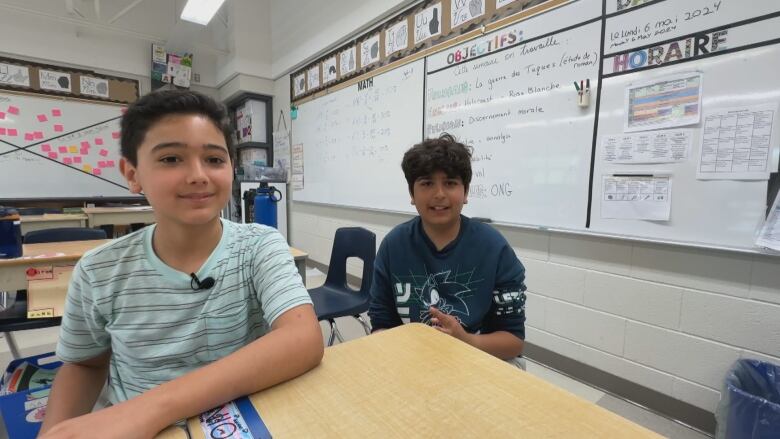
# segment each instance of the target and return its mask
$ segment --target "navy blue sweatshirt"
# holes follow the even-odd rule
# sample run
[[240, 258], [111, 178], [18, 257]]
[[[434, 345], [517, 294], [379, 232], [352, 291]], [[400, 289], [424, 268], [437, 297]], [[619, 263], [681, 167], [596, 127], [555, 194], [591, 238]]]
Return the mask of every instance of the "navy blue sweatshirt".
[[439, 251], [424, 232], [419, 216], [394, 228], [381, 243], [376, 259], [371, 294], [369, 313], [373, 330], [397, 327], [405, 321], [428, 323], [430, 319], [429, 306], [433, 306], [445, 313], [457, 318], [469, 333], [490, 333], [496, 331], [507, 331], [524, 340], [525, 335], [525, 269], [502, 234], [490, 226], [461, 216], [461, 228], [456, 239]]

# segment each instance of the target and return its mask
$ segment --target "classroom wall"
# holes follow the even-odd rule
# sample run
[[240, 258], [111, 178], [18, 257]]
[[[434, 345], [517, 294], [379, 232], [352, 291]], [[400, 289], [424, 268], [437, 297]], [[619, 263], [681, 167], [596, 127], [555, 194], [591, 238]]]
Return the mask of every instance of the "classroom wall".
[[[711, 412], [715, 410], [723, 377], [734, 361], [740, 358], [760, 358], [780, 364], [780, 258], [549, 232], [501, 227], [502, 231], [527, 269], [527, 340], [531, 343]], [[348, 226], [361, 226], [373, 231], [379, 243], [393, 226], [407, 220], [411, 216], [347, 208], [292, 202], [290, 212], [292, 246], [308, 251], [312, 260], [322, 264], [328, 264], [336, 228]], [[282, 108], [289, 116], [289, 74], [275, 81], [274, 115]], [[349, 264], [349, 272], [357, 277], [361, 274], [359, 264]], [[314, 46], [313, 41], [298, 41], [301, 46]], [[365, 182], [365, 190], [382, 182]], [[319, 29], [309, 28], [307, 34], [316, 34]]]

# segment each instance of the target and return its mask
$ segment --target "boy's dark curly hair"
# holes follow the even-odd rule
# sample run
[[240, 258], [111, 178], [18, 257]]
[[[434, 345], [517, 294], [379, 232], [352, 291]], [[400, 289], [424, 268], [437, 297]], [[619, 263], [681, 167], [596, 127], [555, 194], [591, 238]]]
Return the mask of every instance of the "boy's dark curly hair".
[[452, 135], [445, 133], [435, 139], [427, 139], [409, 149], [404, 155], [401, 166], [408, 184], [409, 193], [413, 195], [413, 185], [418, 178], [430, 176], [437, 171], [441, 171], [451, 178], [460, 177], [467, 193], [472, 176], [471, 161], [471, 148], [457, 141]]
[[137, 152], [149, 129], [157, 122], [165, 116], [177, 114], [185, 114], [200, 115], [208, 118], [223, 133], [229, 152], [232, 141], [227, 111], [224, 105], [207, 96], [194, 91], [178, 90], [163, 90], [148, 94], [129, 106], [121, 120], [121, 153], [133, 166], [137, 166]]

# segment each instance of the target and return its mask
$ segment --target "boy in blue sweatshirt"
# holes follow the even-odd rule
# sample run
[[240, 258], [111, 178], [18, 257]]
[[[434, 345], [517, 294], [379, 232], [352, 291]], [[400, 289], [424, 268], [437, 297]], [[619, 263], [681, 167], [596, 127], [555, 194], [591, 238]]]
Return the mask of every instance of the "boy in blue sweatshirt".
[[451, 135], [445, 134], [437, 139], [428, 139], [405, 152], [402, 164], [412, 203], [420, 215], [394, 228], [381, 243], [375, 262], [369, 316], [374, 331], [391, 328], [407, 322], [422, 322], [504, 360], [509, 360], [522, 355], [525, 333], [525, 270], [511, 247], [501, 234], [490, 226], [461, 215], [463, 205], [467, 203], [468, 190], [472, 175], [470, 148], [456, 141]]

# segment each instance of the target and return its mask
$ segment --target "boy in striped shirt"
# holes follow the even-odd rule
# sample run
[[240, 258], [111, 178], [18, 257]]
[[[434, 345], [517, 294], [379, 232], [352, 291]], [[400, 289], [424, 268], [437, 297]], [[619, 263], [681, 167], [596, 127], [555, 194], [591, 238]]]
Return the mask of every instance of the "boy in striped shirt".
[[[304, 373], [317, 365], [323, 356], [322, 336], [313, 307], [283, 237], [274, 229], [256, 224], [242, 225], [223, 220], [218, 216], [229, 200], [233, 175], [230, 156], [230, 133], [224, 106], [197, 92], [175, 90], [150, 93], [128, 108], [122, 119], [120, 168], [132, 193], [143, 193], [154, 208], [156, 224], [111, 242], [85, 254], [73, 271], [56, 352], [65, 363], [56, 376], [40, 437], [148, 438], [171, 424], [241, 396], [255, 392]], [[90, 413], [108, 377], [110, 407]]]

